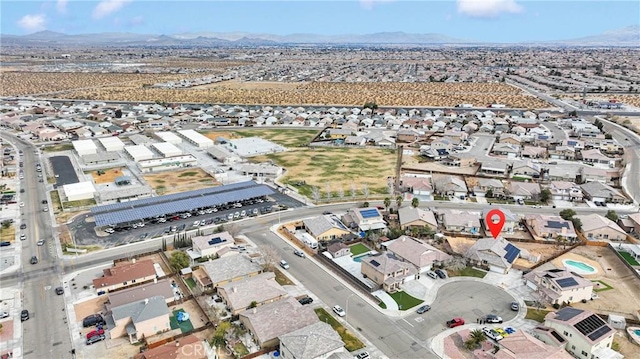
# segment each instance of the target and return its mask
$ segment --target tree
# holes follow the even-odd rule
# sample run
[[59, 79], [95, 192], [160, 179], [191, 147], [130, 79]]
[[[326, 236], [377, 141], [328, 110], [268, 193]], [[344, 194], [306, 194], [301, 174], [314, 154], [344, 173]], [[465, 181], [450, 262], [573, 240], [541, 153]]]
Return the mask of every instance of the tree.
[[364, 104], [363, 108], [368, 108], [372, 110], [376, 110], [378, 107], [378, 106], [375, 101], [369, 101]]
[[339, 198], [340, 198], [341, 202], [344, 199], [345, 195], [344, 189], [343, 189], [342, 185], [339, 185], [337, 193]]
[[330, 182], [326, 182], [325, 185], [325, 195], [328, 203], [329, 201], [330, 203], [332, 196], [332, 191], [331, 184]]
[[315, 187], [312, 187], [312, 196], [313, 200], [317, 203], [321, 198], [321, 196], [319, 188], [317, 186], [313, 186]]
[[490, 187], [485, 193], [485, 197], [489, 198], [493, 198], [494, 194], [492, 189]]
[[574, 215], [575, 217], [576, 213], [574, 210], [570, 209], [565, 209], [561, 211], [560, 210], [559, 216], [565, 220], [570, 220]]
[[227, 333], [231, 327], [231, 323], [226, 321], [220, 321], [217, 326], [213, 337], [211, 341], [211, 344], [217, 347], [224, 347], [226, 343], [226, 341], [225, 337]]
[[370, 193], [368, 186], [365, 182], [363, 185], [362, 183], [362, 192], [366, 200], [367, 199]]
[[228, 233], [233, 237], [235, 237], [239, 235], [240, 233], [240, 228], [237, 224], [233, 223], [229, 223], [231, 224], [227, 224], [225, 228]]
[[122, 110], [120, 109], [116, 109], [114, 113], [115, 114], [115, 118], [119, 119], [122, 118]]
[[383, 202], [385, 207], [387, 211], [391, 204], [391, 199], [389, 197], [385, 197], [384, 202]]
[[268, 245], [260, 247], [260, 252], [264, 261], [263, 265], [264, 269], [268, 271], [272, 271], [276, 266], [276, 264], [280, 261], [280, 257], [277, 250], [274, 246]]
[[350, 188], [350, 193], [353, 201], [354, 200], [355, 200], [357, 193], [357, 188], [355, 183], [351, 183]]
[[402, 204], [403, 200], [404, 199], [402, 195], [398, 195], [396, 198], [397, 209], [398, 208], [400, 208]]
[[573, 118], [577, 118], [577, 111], [575, 110], [571, 111], [568, 114], [568, 116]]
[[180, 251], [177, 251], [172, 253], [170, 258], [169, 261], [172, 269], [176, 272], [178, 272], [184, 268], [185, 268], [189, 267], [190, 263], [190, 259], [188, 255], [184, 252]]
[[547, 203], [551, 198], [551, 192], [550, 190], [545, 188], [545, 189], [542, 190], [540, 194], [540, 199], [543, 203]]
[[582, 229], [582, 223], [580, 219], [575, 217], [574, 217], [570, 219], [573, 224], [574, 228], [579, 231]]
[[605, 216], [607, 218], [614, 222], [617, 222], [618, 218], [619, 218], [616, 212], [617, 211], [612, 210], [608, 210]]
[[415, 197], [412, 200], [411, 205], [413, 208], [417, 208], [419, 205], [419, 199]]

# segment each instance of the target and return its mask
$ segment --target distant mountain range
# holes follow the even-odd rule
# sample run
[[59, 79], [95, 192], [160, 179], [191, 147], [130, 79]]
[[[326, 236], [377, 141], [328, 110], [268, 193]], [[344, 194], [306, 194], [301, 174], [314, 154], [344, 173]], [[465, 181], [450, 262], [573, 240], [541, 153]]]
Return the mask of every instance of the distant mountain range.
[[416, 34], [401, 32], [386, 32], [367, 34], [322, 35], [301, 33], [285, 35], [263, 34], [240, 32], [207, 32], [185, 33], [170, 35], [162, 35], [127, 33], [106, 33], [70, 35], [49, 31], [42, 31], [27, 35], [6, 35], [0, 34], [0, 42], [4, 45], [12, 45], [49, 46], [53, 45], [64, 46], [108, 45], [113, 46], [178, 46], [182, 47], [197, 46], [209, 47], [222, 46], [267, 46], [291, 44], [380, 45], [482, 45], [577, 46], [625, 46], [640, 47], [640, 26], [631, 26], [587, 37], [556, 41], [546, 41], [515, 43], [491, 43], [450, 37], [446, 35], [434, 33], [424, 34]]

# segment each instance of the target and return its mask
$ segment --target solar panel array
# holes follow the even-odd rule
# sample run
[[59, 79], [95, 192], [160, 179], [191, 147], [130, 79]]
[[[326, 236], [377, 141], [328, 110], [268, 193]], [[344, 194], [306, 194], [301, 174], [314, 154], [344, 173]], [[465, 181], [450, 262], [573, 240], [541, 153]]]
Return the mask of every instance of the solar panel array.
[[221, 243], [226, 242], [226, 239], [223, 239], [219, 237], [216, 237], [207, 242], [209, 245], [213, 245]]
[[552, 221], [548, 221], [546, 225], [550, 228], [560, 229], [561, 228], [569, 228], [569, 226], [568, 222]]
[[506, 253], [504, 257], [509, 263], [513, 263], [514, 261], [518, 256], [521, 250], [516, 247], [509, 243], [508, 243], [504, 249], [505, 249]]
[[573, 278], [569, 277], [571, 278], [564, 278], [556, 280], [556, 281], [560, 287], [564, 288], [572, 286], [578, 285], [577, 281]]
[[363, 218], [372, 218], [380, 216], [379, 215], [379, 211], [378, 213], [377, 209], [367, 209], [363, 210], [360, 210], [360, 213]]
[[[132, 222], [148, 218], [152, 218], [169, 214], [184, 212], [199, 208], [205, 208], [234, 202], [246, 199], [261, 197], [273, 194], [273, 190], [265, 185], [258, 185], [254, 183], [253, 187], [232, 190], [211, 194], [203, 194], [196, 197], [177, 199], [168, 202], [163, 200], [147, 202], [147, 205], [131, 204], [124, 208], [118, 208], [107, 212], [100, 210], [94, 212], [95, 223], [98, 227]], [[155, 197], [161, 198], [166, 196]]]
[[380, 263], [375, 260], [371, 260], [370, 263], [375, 267], [381, 266], [380, 265]]
[[594, 314], [593, 314], [588, 317], [575, 324], [574, 327], [582, 334], [586, 336], [593, 341], [599, 338], [603, 335], [612, 330], [601, 318]]
[[584, 311], [582, 310], [570, 307], [566, 307], [559, 310], [556, 314], [556, 315], [555, 319], [563, 321], [567, 321], [580, 314]]

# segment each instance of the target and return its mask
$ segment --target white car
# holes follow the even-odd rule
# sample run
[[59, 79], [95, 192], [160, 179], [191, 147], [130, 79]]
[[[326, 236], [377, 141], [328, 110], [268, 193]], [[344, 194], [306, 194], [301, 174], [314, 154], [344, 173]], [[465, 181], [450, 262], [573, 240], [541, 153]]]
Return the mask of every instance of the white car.
[[45, 240], [44, 239], [40, 239], [37, 243], [37, 246], [43, 246], [45, 244]]
[[335, 305], [332, 309], [338, 316], [343, 317], [347, 314], [346, 313], [339, 305]]
[[503, 338], [499, 333], [494, 330], [487, 327], [483, 327], [482, 330], [485, 335], [489, 338], [496, 341], [502, 340]]
[[3, 319], [8, 317], [11, 315], [7, 312], [0, 312], [0, 319]]
[[22, 207], [26, 206], [25, 205], [25, 203], [24, 202], [20, 202], [19, 206]]

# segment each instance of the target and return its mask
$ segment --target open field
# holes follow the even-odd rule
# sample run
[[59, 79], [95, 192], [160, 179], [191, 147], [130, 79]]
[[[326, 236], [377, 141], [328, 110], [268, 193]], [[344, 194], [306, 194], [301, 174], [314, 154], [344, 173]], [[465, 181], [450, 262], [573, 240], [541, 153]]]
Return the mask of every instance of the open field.
[[159, 194], [168, 194], [199, 189], [219, 185], [217, 181], [211, 176], [201, 169], [195, 168], [183, 169], [185, 170], [163, 172], [144, 175], [143, 177], [148, 184]]
[[4, 241], [13, 242], [15, 239], [15, 228], [13, 224], [12, 224], [5, 228], [3, 227], [5, 226], [0, 226], [0, 241]]
[[[2, 73], [0, 79], [6, 85], [0, 94], [5, 96], [10, 95], [43, 93], [66, 91], [59, 97], [74, 99], [93, 99], [119, 101], [150, 101], [241, 104], [288, 104], [311, 105], [347, 105], [362, 106], [365, 102], [373, 101], [382, 106], [454, 106], [461, 103], [472, 103], [482, 107], [492, 103], [502, 103], [508, 107], [523, 108], [549, 108], [549, 104], [515, 87], [502, 83], [430, 83], [424, 82], [408, 83], [396, 82], [374, 83], [332, 83], [326, 82], [302, 83], [256, 83], [222, 82], [210, 87], [198, 87], [187, 89], [168, 89], [144, 87], [143, 85], [182, 79], [185, 75], [153, 74], [102, 74], [80, 73], [75, 74], [53, 73]], [[46, 84], [54, 84], [48, 88]]]
[[333, 197], [339, 197], [339, 190], [343, 191], [345, 197], [351, 196], [351, 184], [355, 185], [357, 189], [357, 195], [362, 195], [362, 186], [367, 185], [370, 194], [387, 194], [387, 176], [393, 176], [397, 157], [394, 150], [371, 148], [356, 149], [352, 148], [302, 148], [294, 151], [266, 155], [252, 158], [256, 162], [263, 162], [270, 160], [286, 168], [287, 172], [281, 181], [298, 189], [301, 194], [313, 199], [313, 188], [317, 186], [324, 199], [327, 192], [331, 191]]
[[280, 145], [288, 148], [301, 147], [308, 145], [314, 137], [318, 134], [319, 130], [308, 130], [286, 129], [249, 129], [245, 130], [222, 131], [210, 132], [204, 135], [211, 139], [215, 139], [222, 136], [228, 139], [234, 139], [248, 137], [260, 137]]
[[193, 88], [206, 89], [211, 88], [232, 89], [255, 90], [267, 90], [271, 89], [286, 90], [296, 90], [299, 85], [307, 84], [303, 82], [297, 83], [287, 82], [283, 82], [265, 81], [261, 82], [251, 81], [242, 81], [233, 79], [233, 80], [215, 83], [193, 87]]
[[105, 173], [98, 175], [98, 171], [90, 171], [91, 176], [96, 184], [113, 183], [117, 177], [119, 177], [123, 175], [122, 171], [122, 167], [114, 167], [116, 168], [105, 169], [100, 171]]

